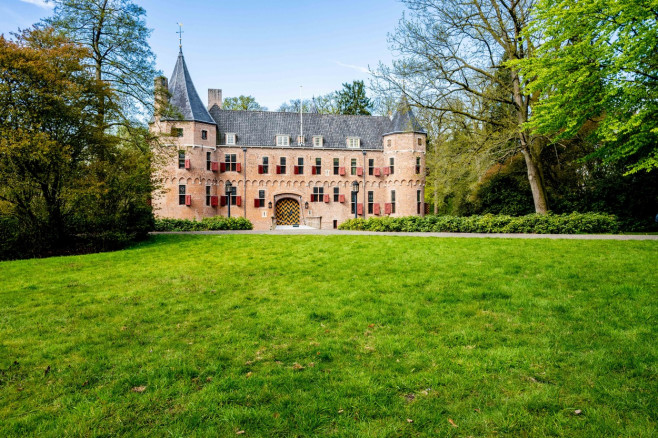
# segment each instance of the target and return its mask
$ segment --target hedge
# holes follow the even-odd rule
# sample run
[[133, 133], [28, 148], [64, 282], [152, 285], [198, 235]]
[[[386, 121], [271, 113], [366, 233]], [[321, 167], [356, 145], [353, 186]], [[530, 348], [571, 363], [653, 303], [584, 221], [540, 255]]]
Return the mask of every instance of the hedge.
[[616, 216], [598, 213], [579, 213], [575, 213], [558, 215], [552, 214], [545, 215], [533, 214], [522, 216], [494, 215], [490, 214], [461, 217], [454, 216], [396, 217], [378, 217], [350, 219], [339, 226], [340, 230], [361, 230], [387, 232], [451, 232], [474, 233], [523, 233], [546, 234], [576, 234], [599, 233], [615, 233], [620, 231], [619, 223]]
[[242, 217], [232, 218], [228, 218], [218, 216], [210, 218], [205, 218], [200, 221], [183, 219], [155, 219], [155, 231], [196, 231], [219, 230], [253, 230], [253, 224], [248, 220]]

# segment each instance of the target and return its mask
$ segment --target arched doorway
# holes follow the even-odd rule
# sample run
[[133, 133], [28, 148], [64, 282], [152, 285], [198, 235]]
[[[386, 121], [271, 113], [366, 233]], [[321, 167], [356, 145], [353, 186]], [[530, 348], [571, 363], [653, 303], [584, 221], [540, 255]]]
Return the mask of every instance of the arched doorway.
[[276, 201], [276, 211], [275, 209], [276, 223], [278, 225], [298, 225], [300, 222], [300, 206], [298, 201], [294, 199], [288, 198], [284, 198]]

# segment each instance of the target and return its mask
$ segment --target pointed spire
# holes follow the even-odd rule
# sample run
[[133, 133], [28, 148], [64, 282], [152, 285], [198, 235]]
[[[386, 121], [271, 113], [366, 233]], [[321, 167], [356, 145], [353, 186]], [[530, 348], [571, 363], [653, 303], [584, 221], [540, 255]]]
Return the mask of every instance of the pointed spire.
[[170, 104], [179, 111], [182, 117], [177, 120], [202, 122], [215, 124], [215, 122], [202, 102], [195, 88], [185, 62], [182, 50], [179, 53], [177, 61], [169, 83], [169, 91], [171, 95]]
[[425, 129], [419, 124], [405, 95], [404, 94], [401, 98], [396, 111], [393, 116], [392, 121], [392, 133], [401, 132], [407, 132], [426, 133]]

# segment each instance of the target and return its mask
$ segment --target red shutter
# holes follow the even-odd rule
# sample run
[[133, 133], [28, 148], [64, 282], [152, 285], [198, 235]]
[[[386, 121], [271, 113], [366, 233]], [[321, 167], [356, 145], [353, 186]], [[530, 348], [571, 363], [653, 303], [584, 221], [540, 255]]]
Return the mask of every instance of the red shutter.
[[241, 163], [236, 163], [236, 172], [241, 172], [242, 168], [241, 170]]
[[220, 165], [220, 172], [225, 172], [226, 170], [226, 164], [225, 162], [221, 162]]
[[325, 194], [324, 197], [324, 201], [325, 203], [329, 203], [330, 202], [330, 198], [329, 194]]
[[312, 171], [312, 175], [316, 175], [317, 171], [316, 167], [315, 166], [311, 166]]
[[390, 175], [390, 167], [384, 167], [383, 170], [383, 174], [386, 175]]
[[219, 166], [218, 162], [213, 161], [212, 163], [211, 161], [211, 169], [213, 172], [217, 172], [219, 170]]
[[276, 165], [276, 174], [281, 174], [281, 167], [280, 165]]
[[339, 170], [339, 174], [342, 176], [346, 175], [346, 171], [345, 167], [340, 167]]
[[381, 175], [381, 171], [380, 168], [375, 168], [374, 171], [374, 176], [379, 176]]
[[363, 215], [363, 205], [362, 203], [358, 203], [357, 206], [357, 214], [359, 215]]
[[210, 200], [211, 202], [211, 206], [216, 207], [218, 204], [218, 197], [216, 196], [211, 196]]
[[355, 170], [357, 170], [357, 176], [363, 176], [363, 168], [361, 167], [359, 167]]
[[186, 206], [190, 206], [192, 202], [192, 198], [191, 195], [186, 195], [185, 198], [185, 204]]
[[258, 174], [262, 174], [264, 173], [263, 170], [263, 165], [258, 165]]
[[392, 212], [392, 204], [390, 203], [386, 203], [384, 204], [385, 208], [385, 214], [386, 214], [390, 215]]
[[236, 206], [241, 206], [241, 196], [236, 196]]
[[381, 211], [380, 210], [380, 205], [379, 203], [375, 203], [374, 206], [374, 214], [376, 215], [380, 215]]
[[343, 194], [339, 195], [339, 202], [344, 203], [345, 201], [345, 195], [341, 195]]
[[221, 196], [220, 199], [220, 206], [226, 206], [228, 201], [228, 197], [226, 196]]
[[294, 167], [294, 174], [296, 175], [300, 174], [299, 173], [298, 165], [297, 167], [296, 165], [292, 167]]
[[191, 166], [190, 161], [191, 160], [187, 159], [185, 161], [185, 169], [190, 169]]

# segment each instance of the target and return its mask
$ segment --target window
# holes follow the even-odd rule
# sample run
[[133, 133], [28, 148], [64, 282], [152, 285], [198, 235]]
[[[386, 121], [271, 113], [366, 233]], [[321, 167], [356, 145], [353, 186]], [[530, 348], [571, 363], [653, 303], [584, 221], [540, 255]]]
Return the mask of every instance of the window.
[[211, 170], [211, 161], [212, 155], [211, 157], [211, 152], [207, 152], [206, 155], [206, 168], [207, 170]]
[[263, 157], [262, 160], [262, 171], [264, 174], [268, 174], [269, 172], [269, 157]]
[[415, 173], [418, 174], [420, 174], [421, 168], [421, 159], [420, 157], [416, 157]]
[[339, 175], [340, 171], [339, 160], [338, 158], [334, 158], [333, 161], [333, 174], [335, 175]]
[[422, 139], [420, 138], [418, 138], [418, 146], [422, 146]]
[[351, 159], [351, 175], [356, 175], [357, 171], [357, 159], [353, 159], [355, 158]]
[[390, 147], [391, 145], [391, 141], [389, 138], [387, 141], [387, 147]]
[[207, 185], [206, 188], [206, 193], [205, 204], [206, 206], [210, 206], [211, 204], [211, 186]]
[[396, 194], [395, 190], [392, 190], [391, 193], [391, 212], [393, 215], [396, 211]]
[[374, 192], [372, 191], [368, 191], [368, 196], [367, 194], [368, 200], [368, 214], [372, 214], [373, 213], [374, 205]]
[[392, 156], [389, 160], [389, 162], [390, 174], [392, 175], [394, 174], [394, 170], [395, 166], [394, 159]]
[[175, 137], [183, 137], [183, 128], [172, 128], [171, 131], [171, 135]]
[[203, 140], [207, 140], [208, 135], [206, 134], [208, 134], [207, 130], [202, 130], [201, 133], [201, 139]]
[[374, 159], [369, 159], [368, 162], [368, 173], [369, 175], [373, 175], [374, 173]]
[[259, 190], [258, 195], [258, 200], [257, 198], [258, 203], [259, 204], [255, 206], [261, 208], [265, 207], [265, 190]]
[[186, 186], [184, 185], [179, 185], [179, 205], [185, 205], [186, 191]]
[[236, 143], [236, 135], [233, 133], [226, 133], [226, 145], [235, 145]]
[[297, 143], [299, 146], [303, 146], [305, 143], [305, 137], [300, 135], [301, 136], [297, 136]]
[[297, 170], [297, 174], [303, 174], [304, 172], [304, 159], [303, 157], [299, 157], [298, 160]]
[[321, 136], [313, 136], [313, 146], [316, 147], [322, 147], [323, 143], [323, 137]]
[[276, 145], [279, 146], [289, 146], [289, 142], [290, 140], [289, 136], [285, 135], [277, 135], [276, 138]]
[[348, 137], [347, 140], [347, 147], [350, 148], [359, 148], [360, 146], [360, 138], [356, 137]]
[[422, 205], [421, 198], [421, 190], [417, 190], [417, 214], [421, 214], [421, 209]]
[[279, 172], [281, 174], [285, 174], [286, 172], [286, 157], [280, 157], [280, 161]]
[[316, 158], [315, 161], [315, 174], [317, 175], [321, 175], [321, 158]]
[[226, 171], [236, 171], [236, 154], [226, 154], [225, 157], [225, 161]]
[[313, 193], [311, 197], [311, 202], [323, 202], [324, 195], [324, 191], [323, 187], [314, 187], [313, 189]]
[[333, 194], [333, 201], [335, 202], [339, 202], [340, 198], [340, 191], [339, 187], [334, 187]]
[[351, 212], [353, 215], [356, 214], [357, 210], [357, 199], [358, 193], [354, 191], [351, 191]]
[[181, 169], [185, 168], [185, 162], [186, 160], [185, 151], [180, 150], [178, 153], [178, 168]]

